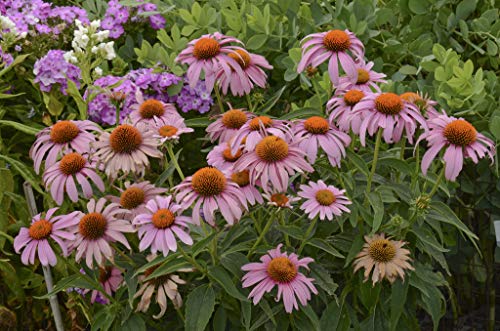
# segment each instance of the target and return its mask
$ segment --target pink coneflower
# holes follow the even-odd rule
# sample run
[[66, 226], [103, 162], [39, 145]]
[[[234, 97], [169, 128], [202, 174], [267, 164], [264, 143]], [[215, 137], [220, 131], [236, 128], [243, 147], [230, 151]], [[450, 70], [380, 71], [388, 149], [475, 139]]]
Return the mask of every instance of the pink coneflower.
[[122, 218], [131, 221], [139, 214], [146, 212], [146, 203], [157, 196], [166, 192], [166, 189], [157, 187], [153, 185], [148, 181], [135, 183], [125, 182], [125, 190], [119, 189], [121, 193], [120, 196], [109, 196], [107, 197], [111, 202], [119, 204], [121, 208], [125, 209], [129, 212], [119, 216]]
[[258, 116], [250, 120], [240, 128], [231, 141], [231, 150], [234, 155], [240, 147], [241, 148], [242, 143], [245, 142], [245, 151], [253, 151], [259, 141], [266, 136], [271, 135], [279, 137], [286, 140], [290, 139], [292, 135], [287, 121], [272, 119], [267, 116]]
[[[141, 311], [146, 313], [149, 308], [153, 295], [157, 290], [156, 301], [161, 310], [157, 315], [153, 315], [153, 319], [159, 319], [165, 314], [167, 307], [167, 297], [171, 300], [176, 310], [182, 306], [182, 298], [178, 290], [178, 285], [187, 284], [178, 275], [172, 274], [163, 275], [149, 280], [144, 280], [148, 277], [159, 267], [159, 264], [145, 270], [145, 271], [142, 275], [138, 276], [138, 280], [141, 284], [140, 288], [134, 296], [134, 298], [141, 297], [139, 302], [135, 311], [137, 312]], [[189, 268], [182, 268], [177, 270], [179, 272], [190, 272], [193, 270]], [[152, 255], [147, 258], [148, 262], [154, 260], [154, 255]]]
[[207, 157], [207, 161], [208, 165], [212, 166], [219, 169], [224, 172], [224, 171], [228, 170], [230, 171], [233, 167], [234, 163], [242, 156], [242, 148], [238, 149], [236, 153], [232, 155], [231, 151], [230, 146], [228, 142], [224, 142], [214, 147], [208, 154]]
[[50, 265], [54, 267], [57, 263], [57, 258], [49, 242], [49, 238], [53, 240], [61, 249], [64, 257], [68, 255], [68, 249], [66, 240], [70, 241], [76, 239], [72, 229], [78, 222], [76, 216], [79, 212], [73, 212], [66, 217], [60, 216], [52, 217], [58, 209], [57, 207], [49, 209], [43, 218], [41, 213], [33, 217], [30, 228], [22, 227], [14, 240], [14, 248], [17, 254], [25, 247], [21, 255], [21, 260], [24, 265], [35, 264], [35, 256], [38, 249], [38, 257], [42, 265], [46, 266]]
[[235, 43], [244, 44], [240, 41], [233, 37], [226, 36], [218, 32], [211, 34], [207, 34], [189, 42], [188, 47], [181, 52], [176, 59], [177, 62], [188, 64], [188, 68], [186, 76], [192, 88], [194, 88], [199, 80], [202, 70], [205, 74], [205, 82], [207, 90], [211, 92], [213, 88], [219, 68], [223, 70], [228, 77], [233, 69], [236, 75], [243, 78], [246, 77], [238, 62], [228, 55], [238, 49], [242, 47], [226, 45], [230, 43]]
[[96, 124], [88, 120], [80, 121], [74, 121], [64, 120], [56, 123], [50, 127], [44, 129], [37, 134], [37, 138], [29, 152], [30, 157], [34, 160], [34, 169], [38, 175], [41, 164], [46, 154], [45, 167], [46, 169], [56, 162], [60, 154], [74, 151], [82, 154], [90, 151], [89, 144], [95, 141], [95, 136], [90, 131], [101, 131]]
[[356, 62], [356, 66], [358, 74], [357, 77], [357, 81], [354, 82], [347, 77], [341, 77], [339, 80], [339, 84], [336, 91], [340, 91], [345, 92], [354, 89], [369, 93], [374, 91], [381, 92], [380, 88], [377, 84], [387, 83], [383, 78], [387, 76], [382, 73], [378, 73], [372, 70], [374, 63], [372, 62], [365, 63], [362, 59], [361, 61]]
[[239, 160], [234, 165], [234, 171], [238, 171], [249, 170], [251, 184], [254, 185], [258, 179], [262, 188], [267, 192], [269, 189], [269, 182], [276, 190], [287, 191], [289, 177], [296, 173], [313, 172], [314, 170], [311, 166], [304, 158], [305, 152], [300, 149], [296, 143], [289, 144], [282, 138], [275, 136], [268, 136], [261, 139], [257, 144], [254, 151], [243, 154]]
[[90, 163], [87, 158], [76, 152], [72, 152], [63, 156], [62, 159], [46, 169], [43, 175], [43, 181], [46, 187], [50, 189], [51, 196], [58, 205], [62, 205], [65, 191], [72, 202], [78, 202], [78, 193], [76, 181], [81, 188], [84, 197], [89, 198], [93, 196], [93, 190], [88, 178], [92, 181], [102, 193], [105, 189], [105, 185], [101, 178], [95, 171], [95, 162]]
[[422, 113], [424, 113], [426, 117], [430, 119], [440, 115], [440, 113], [436, 110], [434, 106], [438, 105], [436, 101], [432, 100], [418, 92], [417, 93], [411, 92], [405, 92], [399, 96], [408, 102], [412, 103], [418, 107]]
[[[107, 295], [112, 296], [115, 291], [120, 287], [123, 282], [123, 278], [121, 270], [113, 266], [99, 267], [99, 282]], [[91, 297], [91, 303], [93, 303], [97, 300], [104, 304], [109, 304], [109, 299], [105, 296], [98, 290], [92, 290]]]
[[330, 78], [334, 85], [338, 85], [339, 81], [339, 70], [338, 66], [339, 62], [344, 71], [352, 82], [357, 82], [358, 73], [355, 61], [347, 52], [349, 51], [357, 60], [362, 60], [364, 53], [364, 47], [360, 40], [351, 32], [347, 30], [331, 30], [327, 32], [317, 33], [311, 34], [305, 37], [302, 41], [302, 57], [297, 69], [299, 73], [305, 70], [309, 66], [314, 68], [329, 59], [328, 68]]
[[241, 109], [232, 109], [218, 116], [217, 120], [209, 125], [206, 130], [212, 143], [218, 139], [220, 143], [225, 142], [231, 140], [241, 127], [250, 120], [256, 116], [250, 112], [244, 111]]
[[350, 213], [350, 210], [345, 206], [353, 203], [345, 196], [345, 190], [340, 190], [331, 185], [326, 185], [321, 179], [317, 183], [310, 181], [308, 185], [301, 185], [298, 195], [303, 198], [308, 200], [302, 204], [300, 208], [303, 211], [308, 214], [309, 219], [314, 219], [319, 213], [319, 219], [323, 220], [327, 219], [331, 221], [334, 216], [339, 216], [345, 212]]
[[347, 132], [351, 129], [355, 134], [359, 134], [359, 130], [363, 119], [361, 113], [354, 115], [352, 113], [354, 106], [358, 103], [365, 97], [365, 92], [354, 89], [346, 92], [342, 95], [334, 95], [327, 103], [327, 111], [330, 112], [329, 119], [330, 123], [336, 123], [340, 130]]
[[137, 89], [136, 96], [136, 101], [138, 102], [130, 107], [133, 110], [130, 115], [133, 124], [136, 125], [139, 123], [143, 123], [151, 126], [155, 126], [155, 121], [164, 121], [170, 118], [175, 119], [183, 119], [178, 113], [174, 105], [169, 103], [165, 103], [159, 100], [151, 98], [152, 99], [145, 100], [141, 91]]
[[78, 263], [85, 254], [87, 265], [92, 269], [94, 258], [98, 265], [102, 265], [107, 260], [112, 260], [113, 256], [113, 252], [110, 243], [118, 241], [123, 244], [126, 248], [130, 249], [128, 242], [123, 233], [129, 233], [135, 231], [130, 223], [125, 220], [116, 218], [116, 216], [128, 212], [120, 208], [118, 204], [114, 203], [110, 203], [105, 207], [107, 200], [101, 197], [98, 201], [91, 199], [87, 204], [87, 214], [80, 213], [78, 217], [78, 232], [72, 247], [76, 249], [76, 260]]
[[154, 136], [154, 131], [148, 130], [146, 126], [140, 125], [136, 127], [128, 124], [123, 124], [118, 126], [110, 133], [104, 132], [100, 135], [99, 140], [95, 143], [96, 155], [104, 165], [106, 175], [112, 178], [116, 178], [121, 169], [126, 175], [130, 172], [143, 175], [145, 171], [145, 168], [149, 166], [148, 156], [155, 157], [162, 157], [161, 152], [157, 149], [159, 142]]
[[201, 217], [200, 212], [203, 207], [203, 217], [210, 225], [215, 226], [215, 211], [219, 209], [222, 215], [229, 225], [232, 225], [240, 219], [242, 214], [242, 209], [247, 210], [247, 201], [237, 184], [228, 179], [224, 173], [217, 169], [212, 167], [206, 167], [200, 169], [191, 176], [186, 178], [183, 182], [176, 186], [176, 201], [185, 209], [194, 204], [192, 213], [192, 217], [195, 224], [200, 225]]
[[250, 185], [250, 179], [248, 170], [244, 170], [239, 172], [230, 172], [229, 174], [232, 181], [238, 185], [240, 190], [247, 200], [250, 205], [254, 205], [257, 203], [262, 204], [263, 202], [262, 194], [260, 192], [254, 185]]
[[331, 125], [325, 118], [318, 116], [314, 116], [304, 120], [299, 120], [294, 127], [296, 138], [299, 142], [299, 147], [305, 152], [310, 163], [314, 164], [317, 157], [319, 146], [325, 152], [331, 164], [334, 166], [340, 167], [341, 158], [346, 156], [345, 148], [350, 144], [351, 140], [350, 136]]
[[194, 129], [190, 128], [186, 126], [183, 118], [179, 116], [180, 117], [170, 117], [156, 121], [154, 125], [154, 129], [156, 130], [156, 134], [153, 136], [159, 139], [161, 144], [163, 144], [168, 141], [176, 141], [180, 139], [181, 134], [194, 132]]
[[488, 155], [493, 163], [493, 157], [495, 153], [495, 144], [491, 140], [480, 133], [467, 121], [461, 118], [449, 117], [443, 114], [428, 120], [430, 131], [423, 133], [418, 141], [425, 138], [430, 147], [423, 156], [421, 165], [423, 174], [426, 175], [428, 169], [431, 163], [442, 149], [446, 148], [443, 158], [445, 165], [445, 178], [451, 181], [455, 181], [463, 166], [463, 162], [465, 158], [470, 158], [475, 164], [480, 159]]
[[409, 250], [402, 248], [406, 243], [402, 241], [396, 241], [388, 238], [383, 234], [375, 234], [371, 237], [367, 236], [364, 237], [366, 242], [363, 247], [362, 251], [357, 255], [354, 264], [354, 272], [356, 272], [361, 268], [365, 268], [364, 277], [366, 282], [373, 268], [372, 283], [373, 285], [386, 279], [392, 283], [396, 280], [398, 276], [404, 281], [405, 269], [414, 270], [410, 263], [411, 259]]
[[304, 307], [311, 298], [311, 292], [317, 295], [318, 291], [313, 284], [314, 279], [306, 277], [303, 273], [299, 272], [299, 267], [303, 267], [309, 270], [308, 264], [315, 261], [310, 257], [299, 259], [295, 253], [288, 254], [280, 251], [282, 244], [279, 244], [276, 249], [269, 250], [268, 253], [260, 258], [261, 263], [249, 263], [241, 267], [242, 271], [248, 271], [242, 278], [244, 288], [257, 284], [249, 294], [249, 298], [253, 298], [254, 306], [260, 301], [264, 294], [269, 292], [277, 285], [278, 291], [276, 301], [280, 300], [282, 295], [286, 313], [291, 313], [294, 309], [299, 310], [297, 299]]
[[278, 208], [286, 208], [290, 209], [294, 207], [291, 205], [300, 200], [300, 197], [296, 197], [289, 195], [285, 192], [284, 193], [277, 190], [273, 190], [270, 192], [264, 192], [263, 197], [268, 201], [267, 204]]
[[374, 94], [369, 94], [354, 106], [351, 116], [357, 116], [361, 115], [363, 119], [360, 129], [360, 142], [365, 147], [365, 139], [367, 131], [372, 136], [377, 132], [379, 128], [383, 128], [383, 136], [386, 143], [393, 143], [398, 142], [401, 138], [404, 130], [406, 130], [406, 136], [409, 142], [413, 144], [413, 136], [417, 127], [417, 121], [426, 131], [428, 128], [427, 123], [419, 111], [414, 105], [407, 102], [395, 93], [378, 93]]
[[232, 67], [230, 75], [227, 75], [225, 71], [221, 69], [217, 75], [223, 93], [227, 94], [229, 88], [231, 89], [231, 93], [235, 96], [242, 96], [251, 92], [254, 83], [260, 87], [265, 88], [267, 79], [267, 75], [261, 68], [269, 69], [273, 68], [263, 56], [247, 52], [246, 50], [241, 49], [237, 49], [233, 52], [228, 54], [228, 56], [235, 60], [243, 70], [244, 76], [238, 75]]
[[133, 224], [138, 227], [138, 235], [141, 240], [139, 246], [139, 250], [143, 251], [149, 247], [154, 255], [158, 251], [162, 252], [164, 256], [168, 255], [169, 251], [176, 251], [177, 247], [176, 236], [187, 245], [192, 245], [193, 241], [188, 232], [188, 223], [192, 223], [191, 217], [182, 216], [182, 209], [180, 205], [174, 203], [172, 197], [157, 197], [146, 204], [147, 211], [135, 217]]

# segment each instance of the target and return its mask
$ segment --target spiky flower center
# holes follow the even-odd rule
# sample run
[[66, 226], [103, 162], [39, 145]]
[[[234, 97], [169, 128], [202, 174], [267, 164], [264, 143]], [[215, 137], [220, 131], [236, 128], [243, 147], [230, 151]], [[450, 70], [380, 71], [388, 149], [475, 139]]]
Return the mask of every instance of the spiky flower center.
[[242, 150], [240, 149], [238, 149], [234, 156], [231, 152], [231, 150], [228, 146], [223, 152], [222, 155], [225, 161], [230, 162], [235, 162], [240, 158], [242, 154]]
[[226, 186], [226, 178], [223, 173], [219, 170], [215, 168], [210, 167], [206, 167], [197, 171], [192, 177], [192, 187], [194, 191], [203, 196], [214, 196], [218, 195], [223, 192]]
[[247, 119], [247, 115], [242, 111], [238, 109], [234, 109], [227, 111], [222, 117], [222, 124], [226, 127], [232, 129], [238, 129], [246, 123]]
[[297, 269], [290, 259], [284, 256], [280, 256], [272, 259], [269, 263], [267, 267], [267, 272], [270, 278], [279, 283], [288, 283], [294, 280], [297, 275]]
[[285, 207], [289, 200], [287, 196], [285, 194], [281, 193], [274, 193], [276, 194], [272, 194], [270, 198], [270, 201], [275, 203], [278, 207]]
[[390, 240], [386, 239], [377, 239], [372, 241], [369, 245], [368, 251], [370, 256], [374, 261], [382, 263], [389, 262], [395, 257], [396, 253], [396, 248]]
[[145, 194], [144, 190], [138, 187], [130, 187], [127, 189], [121, 194], [120, 199], [120, 205], [124, 208], [129, 210], [137, 208], [139, 206], [144, 203], [145, 198]]
[[169, 227], [173, 224], [175, 220], [175, 216], [173, 212], [168, 209], [159, 209], [159, 210], [155, 212], [152, 216], [152, 222], [155, 227], [159, 229], [164, 229]]
[[81, 171], [85, 166], [86, 162], [87, 162], [85, 158], [83, 157], [78, 153], [69, 153], [69, 154], [64, 155], [59, 164], [59, 168], [62, 173], [69, 176], [69, 175], [73, 175]]
[[259, 116], [254, 118], [250, 121], [249, 126], [251, 130], [256, 131], [260, 129], [261, 125], [266, 128], [270, 127], [272, 124], [272, 120], [270, 117], [266, 116]]
[[163, 125], [158, 131], [160, 135], [161, 136], [166, 138], [174, 136], [178, 131], [178, 128], [174, 126], [168, 125]]
[[164, 114], [165, 110], [165, 109], [162, 102], [158, 100], [154, 99], [150, 99], [145, 101], [139, 106], [139, 113], [143, 119], [151, 119], [155, 117], [160, 117]]
[[112, 275], [113, 267], [111, 266], [107, 266], [103, 268], [101, 266], [99, 269], [99, 281], [102, 285], [103, 284], [110, 279]]
[[318, 190], [315, 196], [316, 199], [319, 204], [323, 206], [329, 206], [336, 201], [336, 197], [335, 196], [330, 190], [326, 189], [320, 189], [322, 190]]
[[377, 111], [387, 115], [395, 115], [399, 113], [403, 108], [403, 102], [400, 96], [396, 94], [392, 93], [381, 93], [375, 100], [375, 104]]
[[475, 128], [467, 121], [462, 119], [458, 119], [451, 122], [444, 127], [443, 133], [446, 139], [452, 144], [459, 146], [467, 146], [476, 141], [477, 137], [477, 132]]
[[353, 89], [349, 91], [344, 94], [344, 100], [347, 105], [352, 106], [356, 105], [365, 95], [363, 91]]
[[345, 51], [351, 46], [351, 42], [348, 34], [341, 30], [332, 30], [325, 34], [323, 39], [323, 43], [326, 49], [330, 51], [337, 52]]
[[29, 235], [32, 239], [39, 240], [45, 239], [49, 237], [52, 231], [52, 223], [44, 219], [43, 219], [36, 221], [30, 225], [29, 230]]
[[142, 143], [142, 135], [138, 129], [128, 124], [122, 124], [113, 130], [110, 136], [110, 145], [113, 150], [117, 153], [125, 153], [129, 154], [138, 149], [138, 148]]
[[249, 170], [242, 170], [244, 171], [233, 173], [231, 176], [231, 180], [237, 184], [241, 187], [243, 187], [249, 185], [250, 181], [249, 176]]
[[107, 226], [107, 221], [105, 217], [101, 213], [93, 212], [83, 216], [79, 223], [79, 233], [86, 239], [91, 240], [95, 240], [101, 238], [104, 234], [106, 230]]
[[80, 131], [77, 125], [70, 121], [60, 121], [53, 125], [50, 131], [50, 137], [51, 141], [58, 144], [62, 144], [70, 142], [75, 138], [76, 138]]
[[282, 139], [278, 137], [274, 136], [267, 136], [260, 141], [256, 146], [255, 150], [258, 157], [262, 160], [269, 162], [276, 162], [280, 161], [284, 159], [288, 156], [289, 148], [287, 143]]
[[251, 61], [250, 55], [246, 51], [239, 49], [237, 49], [233, 52], [228, 54], [228, 56], [236, 61], [240, 65], [242, 69], [246, 69], [250, 64], [250, 59]]
[[414, 103], [418, 100], [421, 99], [419, 95], [417, 93], [411, 92], [406, 92], [402, 94], [399, 96], [403, 99], [408, 102]]
[[215, 39], [207, 37], [199, 39], [194, 45], [193, 51], [193, 55], [199, 60], [207, 60], [219, 54], [220, 50], [220, 45]]
[[304, 122], [304, 126], [306, 130], [310, 133], [315, 134], [325, 134], [328, 132], [329, 128], [329, 124], [327, 120], [319, 116], [314, 116], [309, 118]]
[[368, 82], [370, 78], [369, 76], [369, 72], [367, 70], [360, 68], [357, 69], [358, 73], [357, 84], [364, 84]]

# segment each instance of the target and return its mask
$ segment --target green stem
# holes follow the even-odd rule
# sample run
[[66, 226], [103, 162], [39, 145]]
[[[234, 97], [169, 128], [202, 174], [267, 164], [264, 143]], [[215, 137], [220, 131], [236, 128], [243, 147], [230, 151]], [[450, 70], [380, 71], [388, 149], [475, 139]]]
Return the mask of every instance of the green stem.
[[216, 84], [214, 88], [216, 96], [218, 103], [219, 109], [220, 107], [219, 111], [222, 113], [224, 112], [224, 108], [223, 105], [222, 100], [219, 89], [219, 86]]
[[406, 138], [404, 135], [401, 140], [400, 153], [400, 159], [403, 160], [404, 160], [404, 156], [406, 145]]
[[207, 271], [193, 258], [186, 253], [183, 249], [181, 245], [178, 245], [178, 249], [181, 254], [185, 259], [189, 262], [198, 270], [204, 274], [207, 275]]
[[116, 109], [116, 120], [115, 124], [117, 127], [120, 123], [120, 104], [117, 103], [115, 107]]
[[432, 198], [432, 197], [437, 191], [444, 175], [445, 169], [445, 167], [443, 167], [440, 172], [436, 181], [433, 187], [428, 196], [430, 197], [428, 198]]
[[313, 229], [315, 228], [318, 218], [319, 217], [315, 217], [311, 223], [306, 231], [305, 236], [304, 234], [304, 239], [301, 244], [297, 252], [297, 253], [299, 256], [305, 246]]
[[378, 160], [379, 148], [380, 150], [382, 132], [382, 128], [379, 128], [376, 138], [374, 153], [371, 170], [369, 176], [367, 180], [366, 194], [366, 198], [365, 202], [368, 202], [368, 196], [371, 191], [371, 188], [373, 177], [375, 173], [377, 162]]
[[251, 112], [253, 111], [253, 107], [249, 94], [246, 94], [246, 98], [248, 105], [249, 108], [247, 109]]
[[171, 159], [171, 162], [173, 162], [176, 169], [182, 181], [185, 178], [183, 173], [178, 163], [178, 161], [174, 153], [172, 148], [172, 144], [167, 144], [167, 151]]
[[264, 238], [265, 234], [267, 233], [274, 221], [274, 217], [271, 217], [267, 222], [264, 228], [260, 234], [257, 240], [249, 251], [247, 255], [247, 258], [249, 258], [260, 243]]
[[[284, 216], [284, 211], [281, 211], [280, 216], [280, 223], [282, 227], [286, 227]], [[287, 233], [284, 233], [285, 242], [287, 247], [291, 247], [290, 241], [289, 237]]]

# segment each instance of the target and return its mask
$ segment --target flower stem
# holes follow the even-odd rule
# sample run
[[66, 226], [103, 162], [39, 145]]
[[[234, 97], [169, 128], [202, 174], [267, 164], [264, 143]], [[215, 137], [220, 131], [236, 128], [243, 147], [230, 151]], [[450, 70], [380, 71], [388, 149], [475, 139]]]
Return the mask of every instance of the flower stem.
[[445, 169], [445, 167], [443, 167], [440, 172], [433, 187], [428, 196], [429, 196], [430, 199], [437, 191], [444, 175]]
[[246, 98], [248, 105], [249, 108], [247, 109], [251, 112], [253, 111], [253, 107], [249, 94], [246, 94]]
[[172, 144], [167, 144], [167, 151], [171, 159], [171, 162], [173, 162], [176, 169], [182, 181], [185, 178], [183, 173], [178, 163], [178, 161], [174, 153], [172, 148]]
[[181, 254], [185, 259], [189, 262], [198, 270], [204, 274], [207, 275], [207, 271], [192, 257], [187, 254], [183, 249], [181, 245], [178, 245], [178, 249]]
[[[284, 212], [283, 210], [280, 214], [280, 223], [282, 227], [286, 227], [285, 223]], [[287, 247], [291, 247], [291, 245], [289, 237], [287, 233], [282, 233], [284, 234], [285, 242]]]
[[265, 235], [268, 231], [273, 223], [274, 219], [274, 217], [271, 217], [267, 222], [264, 228], [260, 234], [258, 238], [250, 250], [248, 251], [247, 258], [249, 258], [254, 251], [263, 239]]
[[364, 201], [368, 201], [368, 195], [371, 191], [371, 188], [373, 177], [375, 173], [377, 162], [378, 160], [379, 148], [380, 150], [382, 132], [382, 128], [379, 128], [376, 138], [374, 153], [371, 170], [369, 176], [367, 180], [366, 193], [366, 200]]
[[301, 253], [307, 242], [311, 233], [315, 227], [318, 219], [318, 217], [315, 217], [310, 224], [304, 236], [304, 239], [301, 244], [297, 252], [298, 256]]
[[120, 105], [118, 104], [115, 106], [116, 110], [116, 120], [115, 124], [117, 127], [120, 123]]
[[214, 88], [214, 89], [218, 103], [219, 108], [220, 108], [219, 110], [222, 114], [224, 111], [224, 109], [222, 99], [220, 93], [218, 84], [216, 84]]

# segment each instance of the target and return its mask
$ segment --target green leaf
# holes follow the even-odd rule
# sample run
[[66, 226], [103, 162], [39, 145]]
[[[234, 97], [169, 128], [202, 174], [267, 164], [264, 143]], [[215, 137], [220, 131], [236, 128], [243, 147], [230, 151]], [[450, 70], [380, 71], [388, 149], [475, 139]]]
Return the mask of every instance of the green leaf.
[[321, 330], [330, 330], [334, 331], [338, 329], [337, 328], [341, 319], [342, 312], [343, 306], [339, 305], [336, 301], [331, 301], [328, 305], [326, 309], [324, 310], [320, 320], [320, 324]]
[[280, 117], [280, 119], [285, 120], [297, 119], [302, 118], [307, 118], [313, 116], [324, 116], [321, 110], [316, 108], [300, 108], [302, 109], [295, 110], [291, 112]]
[[316, 284], [328, 293], [328, 295], [332, 296], [336, 299], [335, 291], [337, 290], [338, 286], [331, 277], [329, 272], [323, 267], [319, 264], [313, 264], [311, 268], [311, 277], [315, 279], [315, 284]]
[[372, 207], [374, 212], [373, 217], [372, 229], [372, 233], [377, 232], [382, 222], [383, 217], [384, 213], [384, 205], [382, 199], [382, 198], [379, 192], [373, 191], [375, 192], [371, 192], [368, 196], [368, 199]]
[[263, 114], [267, 113], [277, 102], [281, 96], [283, 92], [287, 89], [288, 85], [284, 85], [281, 89], [276, 92], [262, 107], [258, 112], [258, 113]]
[[[411, 11], [415, 14], [420, 15], [422, 15], [427, 13], [429, 9], [429, 4], [426, 2], [428, 1], [420, 0], [409, 0], [408, 2], [408, 6]], [[466, 1], [468, 0], [464, 0]]]
[[208, 284], [203, 284], [195, 289], [188, 295], [186, 303], [186, 309], [185, 330], [190, 331], [204, 331], [214, 310], [215, 304], [215, 294], [213, 288]]
[[248, 300], [246, 301], [242, 301], [240, 302], [241, 306], [241, 310], [242, 316], [241, 315], [242, 323], [247, 331], [248, 330], [250, 329], [251, 321], [252, 305]]
[[38, 192], [42, 194], [46, 193], [41, 188], [39, 184], [37, 179], [31, 169], [31, 168], [27, 167], [24, 163], [17, 160], [4, 155], [0, 155], [0, 160], [3, 160], [11, 164], [12, 168], [22, 176], [25, 180], [29, 182], [32, 187]]
[[149, 276], [144, 279], [144, 281], [146, 281], [165, 275], [170, 274], [180, 269], [184, 269], [192, 267], [192, 265], [188, 262], [183, 259], [179, 258], [171, 260], [165, 262], [152, 272]]
[[400, 159], [390, 157], [386, 157], [384, 158], [379, 158], [378, 161], [378, 165], [385, 165], [393, 168], [405, 174], [411, 174], [413, 170], [411, 166], [406, 162]]
[[209, 277], [217, 282], [228, 294], [237, 299], [241, 301], [249, 301], [235, 286], [233, 281], [225, 269], [219, 266], [213, 266], [209, 268], [209, 274], [208, 272]]
[[490, 120], [489, 125], [489, 129], [493, 135], [494, 135], [497, 140], [500, 140], [500, 116], [493, 116]]
[[319, 238], [311, 238], [311, 239], [307, 241], [307, 244], [318, 248], [332, 255], [333, 256], [341, 258], [345, 258], [345, 256], [340, 253], [340, 252], [330, 245], [324, 240]]
[[80, 119], [83, 120], [87, 119], [87, 104], [85, 100], [82, 97], [75, 83], [71, 79], [67, 79], [67, 92], [75, 101], [79, 110], [80, 115]]
[[53, 295], [57, 293], [67, 289], [73, 287], [88, 289], [95, 290], [93, 289], [101, 290], [94, 282], [90, 281], [88, 276], [81, 274], [74, 274], [60, 280], [53, 288], [51, 292], [50, 292], [45, 295], [38, 297], [34, 298], [41, 299], [47, 299]]
[[368, 176], [369, 171], [366, 162], [356, 153], [350, 150], [348, 150], [346, 159], [354, 164], [355, 167], [363, 173]]
[[407, 75], [416, 75], [417, 73], [417, 68], [413, 66], [409, 65], [403, 65], [399, 70], [400, 73]]
[[122, 324], [120, 330], [127, 331], [144, 331], [146, 330], [146, 326], [145, 322], [139, 314], [133, 314]]
[[477, 4], [477, 0], [464, 0], [458, 4], [456, 11], [456, 17], [459, 21], [461, 19], [466, 20], [470, 14], [472, 14], [476, 8]]
[[253, 35], [248, 41], [245, 46], [249, 49], [254, 50], [259, 49], [266, 43], [267, 39], [267, 35], [263, 34], [256, 34], [258, 35]]
[[408, 291], [409, 283], [407, 280], [404, 284], [401, 280], [397, 280], [392, 286], [391, 297], [391, 302], [390, 306], [391, 310], [390, 319], [390, 331], [396, 331], [397, 329], [398, 321], [404, 309], [405, 304]]
[[199, 117], [201, 118], [197, 118], [187, 119], [185, 122], [186, 126], [191, 127], [200, 127], [204, 128], [211, 124], [209, 117]]
[[30, 135], [36, 135], [42, 129], [38, 129], [34, 127], [25, 125], [17, 122], [6, 120], [0, 120], [0, 125], [3, 125], [12, 127], [20, 131]]

